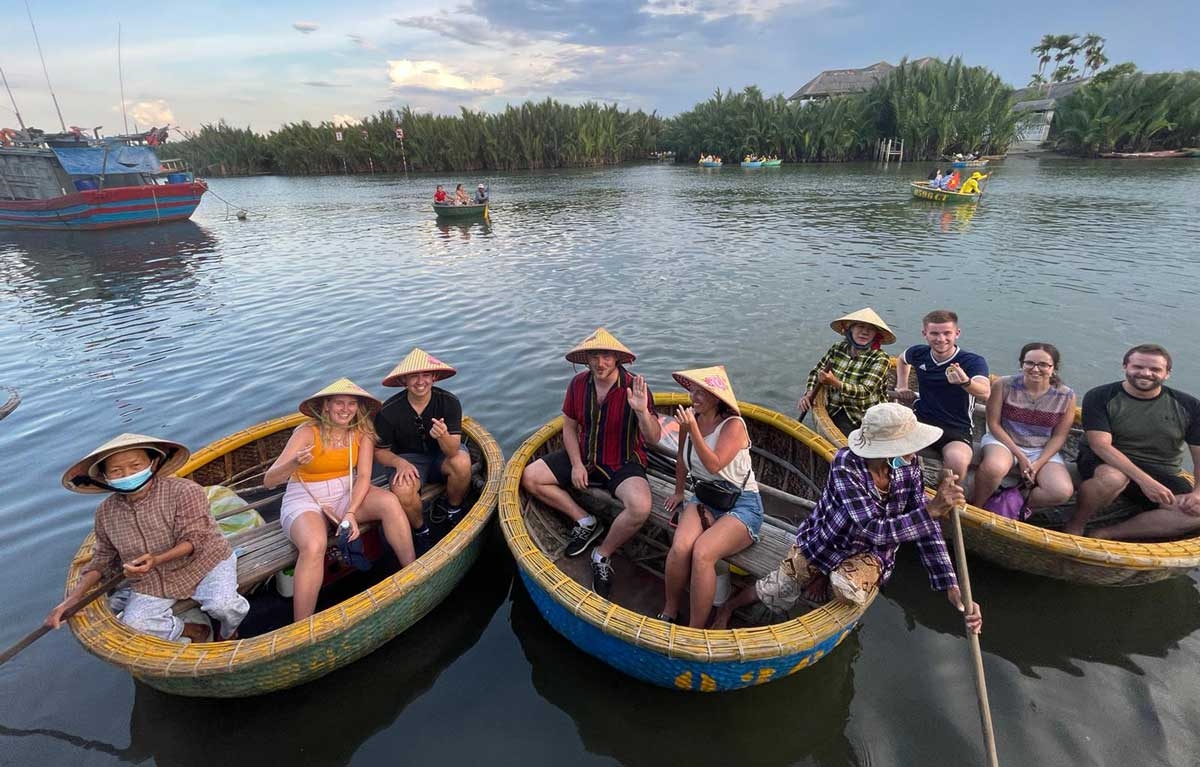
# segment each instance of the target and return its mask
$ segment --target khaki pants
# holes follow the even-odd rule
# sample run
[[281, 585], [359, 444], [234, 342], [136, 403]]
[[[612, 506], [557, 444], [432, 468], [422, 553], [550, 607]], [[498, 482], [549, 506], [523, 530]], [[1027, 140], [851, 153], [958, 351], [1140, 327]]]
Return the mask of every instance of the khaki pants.
[[[826, 576], [811, 565], [797, 546], [793, 546], [777, 570], [756, 582], [755, 587], [758, 597], [766, 607], [777, 613], [790, 612], [801, 597], [806, 586], [816, 579]], [[828, 577], [828, 586], [822, 596], [823, 601], [833, 600], [862, 605], [878, 586], [881, 575], [881, 564], [875, 556], [864, 552], [845, 559]]]

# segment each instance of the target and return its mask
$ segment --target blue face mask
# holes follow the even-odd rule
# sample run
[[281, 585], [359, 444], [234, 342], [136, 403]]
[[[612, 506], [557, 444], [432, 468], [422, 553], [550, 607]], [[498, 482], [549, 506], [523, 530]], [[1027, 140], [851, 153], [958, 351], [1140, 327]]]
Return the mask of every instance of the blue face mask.
[[119, 478], [111, 479], [106, 478], [106, 483], [118, 492], [127, 493], [135, 492], [141, 489], [151, 478], [153, 471], [153, 464], [134, 474]]
[[898, 457], [893, 457], [890, 461], [891, 468], [895, 469], [899, 469], [909, 465], [909, 461], [901, 456], [896, 456]]

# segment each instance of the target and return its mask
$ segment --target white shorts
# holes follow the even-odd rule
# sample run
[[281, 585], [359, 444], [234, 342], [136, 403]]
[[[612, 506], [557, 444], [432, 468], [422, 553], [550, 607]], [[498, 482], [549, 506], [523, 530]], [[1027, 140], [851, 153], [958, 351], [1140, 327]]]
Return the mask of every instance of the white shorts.
[[351, 499], [350, 484], [347, 476], [324, 481], [304, 481], [303, 486], [297, 478], [289, 480], [282, 502], [280, 517], [280, 523], [283, 530], [290, 538], [290, 527], [299, 516], [306, 512], [313, 512], [327, 519], [320, 509], [321, 504], [330, 507], [335, 518], [340, 521], [348, 509]]
[[[981, 439], [981, 448], [985, 448], [990, 445], [997, 445], [1008, 451], [1008, 447], [995, 438], [989, 433], [985, 433]], [[1029, 461], [1033, 462], [1039, 459], [1043, 452], [1042, 448], [1027, 448], [1018, 445]], [[1060, 454], [1057, 452], [1047, 461], [1052, 463], [1065, 464]], [[1017, 460], [1016, 456], [1011, 456], [1014, 466]]]

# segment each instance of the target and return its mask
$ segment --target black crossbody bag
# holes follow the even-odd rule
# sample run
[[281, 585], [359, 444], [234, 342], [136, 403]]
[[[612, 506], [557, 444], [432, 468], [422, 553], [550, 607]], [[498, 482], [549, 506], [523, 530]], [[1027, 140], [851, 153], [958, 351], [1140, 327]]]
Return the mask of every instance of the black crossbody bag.
[[736, 504], [748, 481], [753, 469], [749, 470], [740, 487], [726, 480], [710, 480], [696, 479], [692, 473], [691, 452], [685, 434], [684, 441], [684, 449], [686, 461], [688, 468], [688, 479], [694, 493], [701, 504], [713, 511], [728, 511]]

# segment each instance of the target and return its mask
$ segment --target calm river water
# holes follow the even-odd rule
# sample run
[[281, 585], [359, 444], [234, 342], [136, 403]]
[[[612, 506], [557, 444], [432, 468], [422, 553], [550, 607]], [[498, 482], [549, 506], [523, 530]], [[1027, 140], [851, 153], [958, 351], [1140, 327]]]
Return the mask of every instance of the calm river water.
[[[571, 370], [561, 354], [598, 325], [605, 325], [640, 356], [637, 366], [656, 388], [671, 389], [670, 370], [726, 363], [740, 397], [791, 412], [808, 368], [834, 340], [829, 320], [868, 304], [879, 310], [906, 344], [919, 341], [919, 319], [929, 308], [954, 307], [962, 317], [964, 346], [987, 355], [995, 372], [1010, 372], [1023, 342], [1048, 339], [1063, 348], [1065, 378], [1079, 390], [1119, 378], [1121, 352], [1134, 342], [1161, 341], [1177, 355], [1172, 384], [1200, 394], [1195, 287], [1200, 281], [1200, 162], [1134, 163], [1014, 159], [998, 164], [979, 209], [942, 207], [910, 199], [906, 180], [929, 167], [816, 166], [745, 171], [652, 165], [590, 171], [501, 175], [490, 179], [495, 202], [491, 224], [437, 225], [428, 206], [434, 183], [478, 178], [216, 179], [212, 190], [252, 211], [241, 223], [210, 195], [189, 224], [94, 235], [0, 234], [0, 384], [18, 387], [25, 400], [0, 426], [1, 647], [17, 641], [59, 600], [69, 559], [90, 527], [95, 500], [63, 491], [58, 477], [72, 461], [118, 431], [136, 431], [178, 438], [193, 447], [292, 409], [303, 397], [343, 374], [382, 394], [378, 381], [417, 344], [459, 367], [450, 386], [508, 452], [557, 411]], [[957, 615], [928, 585], [915, 556], [907, 556], [858, 631], [818, 666], [764, 687], [715, 697], [677, 694], [636, 683], [577, 651], [544, 624], [519, 584], [497, 531], [486, 555], [457, 592], [412, 631], [347, 669], [289, 693], [234, 703], [193, 701], [161, 695], [84, 652], [65, 630], [47, 637], [0, 670], [0, 764], [429, 764], [960, 765], [983, 763], [968, 651]], [[1195, 577], [1127, 590], [1080, 587], [1004, 571], [975, 560], [971, 576], [986, 617], [983, 646], [1001, 759], [1004, 764], [1194, 765], [1200, 742], [1200, 595]]]

